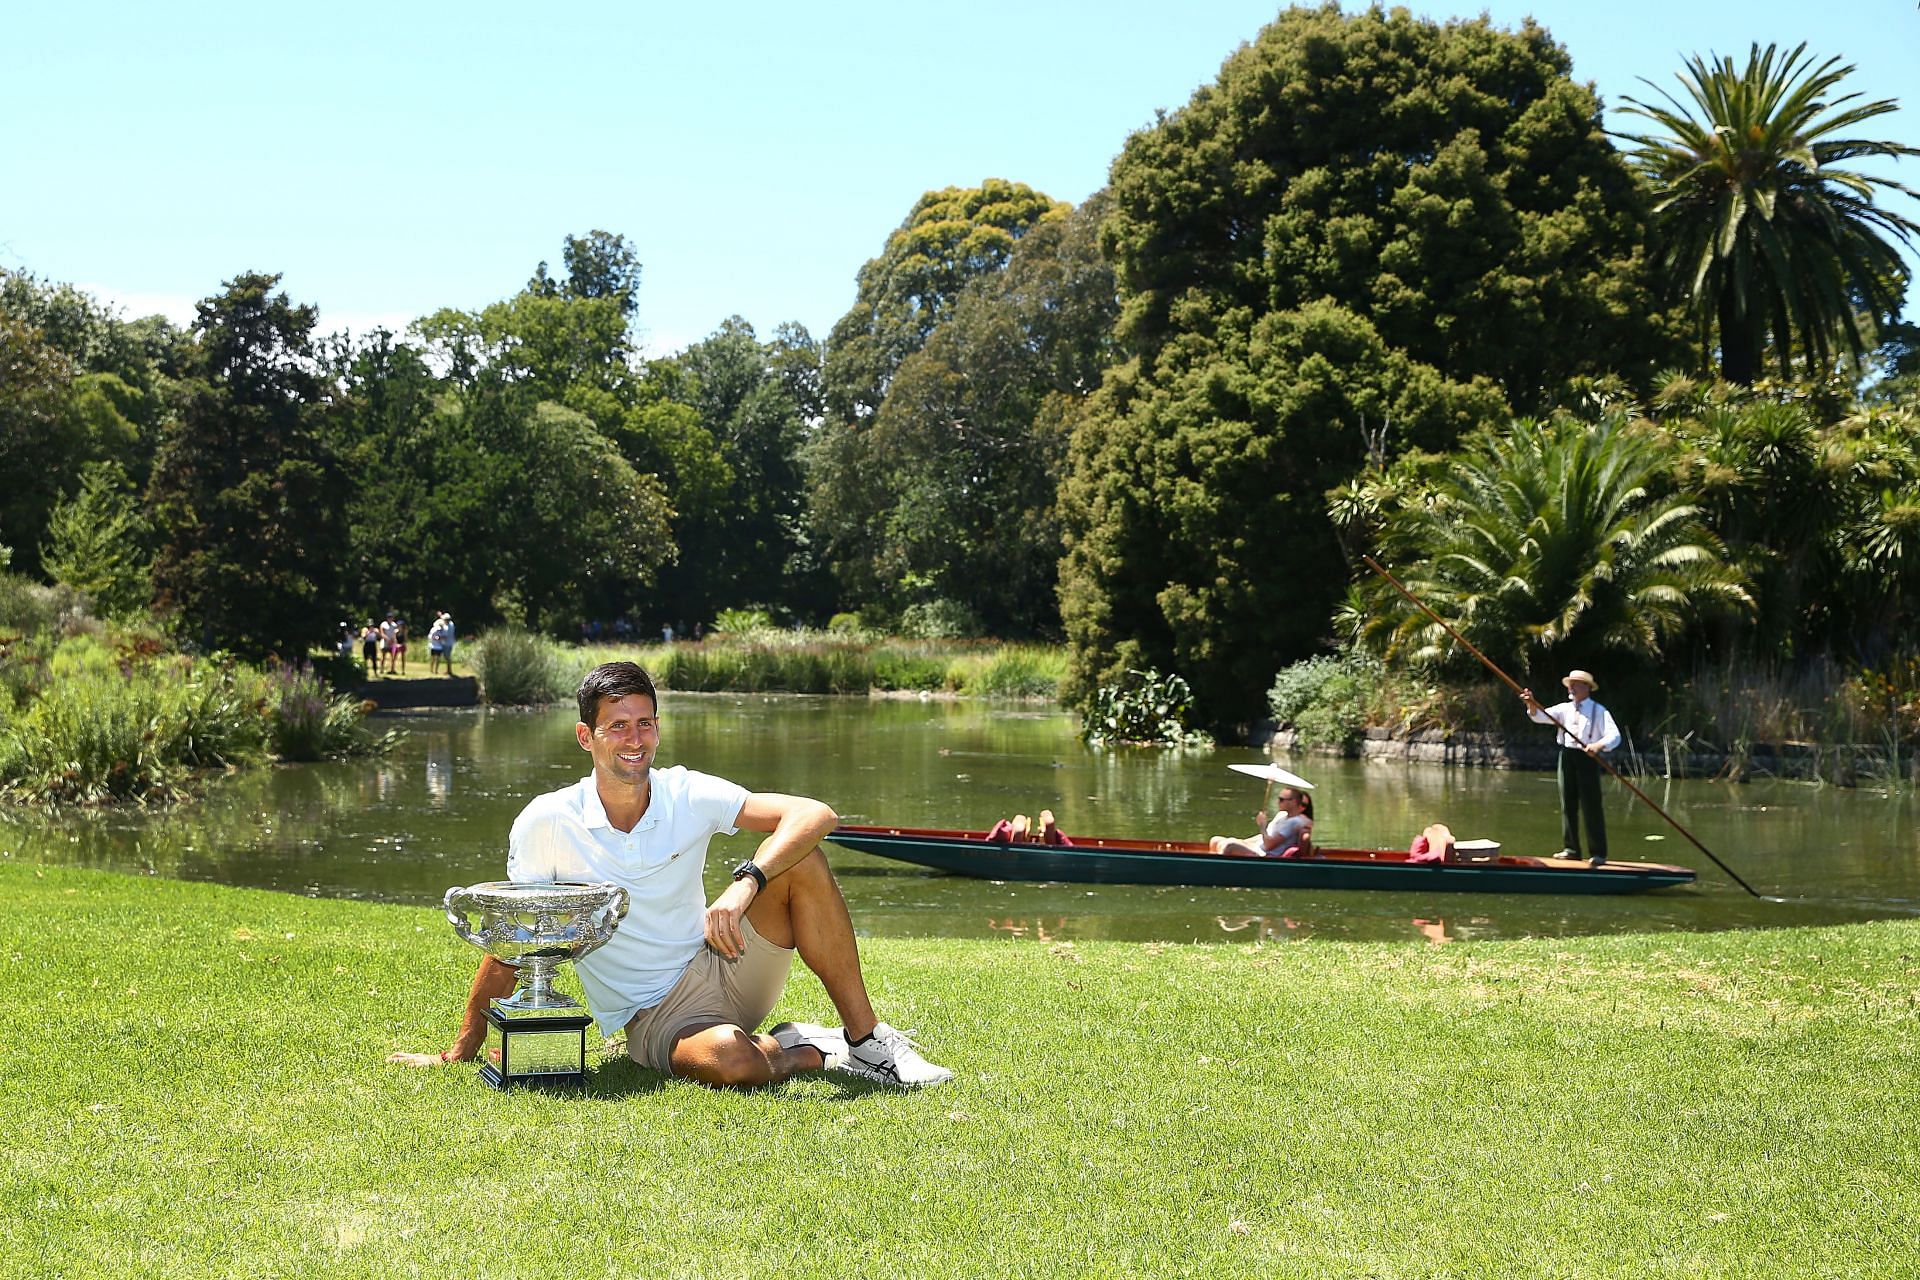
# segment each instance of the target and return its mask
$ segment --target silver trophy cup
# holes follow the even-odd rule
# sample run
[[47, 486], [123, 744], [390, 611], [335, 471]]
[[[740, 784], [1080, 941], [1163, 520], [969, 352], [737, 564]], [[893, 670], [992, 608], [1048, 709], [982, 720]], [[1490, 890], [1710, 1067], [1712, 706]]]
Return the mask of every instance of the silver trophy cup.
[[606, 942], [629, 910], [628, 890], [611, 883], [560, 882], [529, 884], [496, 881], [448, 889], [442, 905], [457, 935], [518, 971], [518, 982], [510, 998], [493, 1000], [487, 1012], [489, 1030], [481, 1068], [482, 1078], [498, 1089], [517, 1084], [584, 1085], [585, 1032], [592, 1021], [578, 1003], [552, 987], [560, 963], [579, 958]]

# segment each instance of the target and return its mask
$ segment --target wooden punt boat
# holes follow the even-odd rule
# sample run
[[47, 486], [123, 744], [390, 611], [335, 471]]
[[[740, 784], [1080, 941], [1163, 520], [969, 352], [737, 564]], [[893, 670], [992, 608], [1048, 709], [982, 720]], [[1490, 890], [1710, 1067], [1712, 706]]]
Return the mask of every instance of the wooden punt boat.
[[998, 881], [1049, 881], [1079, 883], [1259, 888], [1602, 894], [1628, 893], [1692, 883], [1697, 873], [1681, 866], [1634, 862], [1610, 862], [1596, 869], [1581, 861], [1515, 856], [1437, 863], [1413, 863], [1403, 851], [1324, 848], [1304, 860], [1215, 855], [1201, 843], [1073, 837], [1072, 847], [1033, 842], [995, 843], [978, 834], [950, 830], [841, 825], [827, 839], [843, 847], [956, 874]]

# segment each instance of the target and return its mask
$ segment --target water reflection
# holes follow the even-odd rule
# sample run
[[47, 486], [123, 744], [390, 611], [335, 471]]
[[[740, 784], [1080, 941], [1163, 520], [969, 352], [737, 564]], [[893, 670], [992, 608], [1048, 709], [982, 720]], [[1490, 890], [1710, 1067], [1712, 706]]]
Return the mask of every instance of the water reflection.
[[[879, 935], [1218, 941], [1389, 938], [1439, 943], [1468, 938], [1829, 923], [1909, 913], [1920, 905], [1920, 848], [1912, 793], [1882, 794], [1767, 781], [1747, 785], [1649, 780], [1642, 787], [1757, 888], [1795, 899], [1783, 904], [1755, 902], [1616, 784], [1607, 793], [1615, 856], [1684, 863], [1701, 871], [1697, 887], [1620, 899], [982, 883], [837, 849], [830, 851], [862, 933]], [[0, 813], [0, 857], [265, 887], [304, 894], [436, 903], [447, 886], [501, 876], [507, 829], [528, 798], [584, 775], [589, 763], [573, 740], [569, 708], [532, 712], [440, 711], [393, 717], [408, 733], [385, 760], [262, 770], [218, 783], [200, 803], [169, 812]], [[1263, 799], [1260, 784], [1224, 767], [1262, 758], [1247, 748], [1209, 752], [1091, 751], [1076, 740], [1072, 718], [1058, 712], [946, 702], [671, 694], [662, 699], [663, 756], [761, 788], [822, 796], [849, 821], [983, 830], [1000, 816], [1051, 807], [1068, 833], [1189, 839], [1244, 828]], [[1514, 853], [1556, 849], [1559, 813], [1553, 777], [1304, 758], [1283, 762], [1318, 782], [1316, 834], [1323, 843], [1399, 847], [1431, 821], [1446, 820], [1458, 834], [1496, 836]], [[716, 842], [712, 868], [728, 867], [753, 846], [746, 835]]]
[[453, 749], [449, 734], [435, 731], [430, 733], [426, 744], [425, 785], [430, 802], [437, 808], [445, 809], [453, 791]]

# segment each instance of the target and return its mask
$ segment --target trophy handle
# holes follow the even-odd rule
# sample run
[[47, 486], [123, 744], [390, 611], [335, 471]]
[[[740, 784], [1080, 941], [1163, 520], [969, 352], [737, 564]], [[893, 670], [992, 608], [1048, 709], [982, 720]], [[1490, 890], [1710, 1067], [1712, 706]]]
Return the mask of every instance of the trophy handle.
[[443, 900], [443, 909], [451, 926], [459, 937], [473, 945], [485, 948], [482, 940], [476, 937], [472, 930], [464, 909], [465, 905], [468, 901], [466, 887], [454, 887], [447, 891]]
[[630, 903], [630, 893], [626, 888], [606, 882], [605, 887], [612, 889], [617, 896], [609, 899], [593, 916], [593, 925], [596, 933], [603, 937], [610, 935], [614, 927], [627, 916]]

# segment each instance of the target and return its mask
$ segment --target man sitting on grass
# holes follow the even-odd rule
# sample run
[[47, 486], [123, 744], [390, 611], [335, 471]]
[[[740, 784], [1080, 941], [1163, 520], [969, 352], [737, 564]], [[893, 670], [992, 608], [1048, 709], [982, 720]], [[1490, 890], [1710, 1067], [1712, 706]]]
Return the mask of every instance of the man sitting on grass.
[[[572, 786], [534, 798], [516, 820], [510, 836], [508, 875], [513, 882], [612, 881], [631, 893], [629, 914], [604, 945], [574, 961], [590, 1010], [604, 1035], [625, 1029], [628, 1056], [643, 1065], [715, 1086], [750, 1087], [780, 1081], [799, 1071], [829, 1068], [904, 1087], [949, 1081], [953, 1072], [925, 1061], [902, 1033], [877, 1020], [865, 989], [850, 913], [818, 843], [838, 824], [834, 811], [815, 799], [747, 791], [736, 784], [682, 767], [652, 768], [660, 739], [655, 688], [643, 668], [624, 660], [595, 667], [579, 686], [577, 741], [592, 756], [593, 773]], [[487, 1004], [514, 990], [516, 969], [486, 955], [472, 985], [462, 1026], [453, 1047], [438, 1054], [396, 1053], [388, 1061], [420, 1067], [473, 1058], [485, 1040]], [[795, 951], [820, 980], [844, 1021], [844, 1030], [790, 1022], [754, 1035], [783, 990]], [[742, 827], [769, 834], [711, 905], [705, 905], [702, 875], [709, 840]]]

